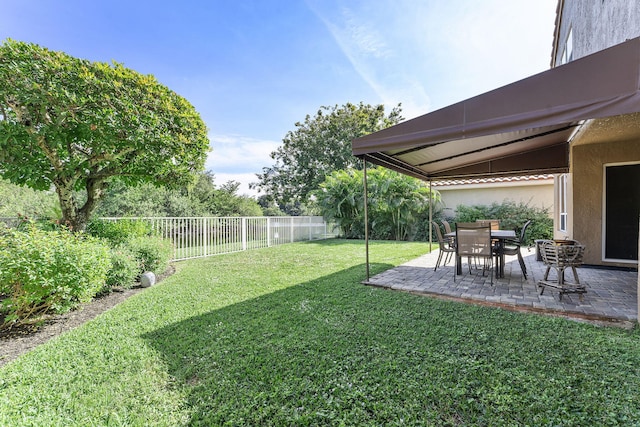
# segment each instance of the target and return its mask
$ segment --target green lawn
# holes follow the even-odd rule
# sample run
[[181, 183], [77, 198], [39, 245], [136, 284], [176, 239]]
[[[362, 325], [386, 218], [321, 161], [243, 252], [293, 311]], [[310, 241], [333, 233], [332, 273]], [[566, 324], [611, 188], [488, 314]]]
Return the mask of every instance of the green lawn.
[[[32, 426], [321, 425], [640, 425], [640, 332], [611, 328], [602, 328], [565, 320], [443, 301], [364, 286], [364, 246], [362, 242], [331, 240], [287, 245], [178, 263], [177, 274], [133, 297], [100, 317], [0, 368], [0, 426]], [[424, 243], [374, 242], [371, 246], [372, 271], [378, 272], [428, 251]]]

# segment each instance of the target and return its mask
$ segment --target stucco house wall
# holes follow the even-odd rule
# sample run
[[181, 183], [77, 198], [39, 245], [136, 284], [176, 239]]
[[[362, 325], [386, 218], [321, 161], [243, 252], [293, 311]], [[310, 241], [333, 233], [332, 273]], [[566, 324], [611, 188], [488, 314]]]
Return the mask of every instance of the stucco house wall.
[[[556, 21], [556, 30], [552, 60], [552, 68], [565, 62], [563, 58], [566, 48], [570, 54], [569, 60], [576, 59], [599, 51], [640, 35], [640, 1], [633, 0], [560, 0], [558, 4], [560, 13]], [[566, 44], [570, 38], [570, 47]]]
[[571, 158], [573, 167], [572, 173], [573, 177], [572, 183], [574, 210], [573, 217], [573, 238], [585, 244], [585, 263], [626, 266], [630, 264], [602, 261], [603, 256], [604, 186], [604, 165], [608, 164], [625, 163], [635, 160], [640, 163], [640, 138], [632, 141], [619, 141], [602, 143], [576, 144], [572, 147]]
[[495, 202], [499, 204], [509, 200], [518, 203], [523, 203], [533, 207], [548, 208], [551, 217], [553, 213], [554, 203], [554, 183], [553, 176], [545, 176], [536, 179], [516, 178], [510, 181], [450, 184], [435, 184], [434, 189], [439, 191], [444, 208], [444, 215], [448, 217], [455, 217], [455, 211], [458, 205], [470, 206], [475, 205], [490, 205]]
[[[603, 260], [603, 248], [606, 237], [604, 227], [604, 212], [606, 200], [604, 185], [604, 169], [607, 164], [640, 162], [640, 114], [598, 121], [598, 125], [587, 121], [570, 145], [570, 173], [567, 181], [569, 198], [567, 202], [568, 226], [566, 231], [559, 231], [558, 211], [555, 218], [555, 238], [572, 238], [586, 245], [584, 262], [588, 264], [620, 266], [630, 267], [630, 263], [621, 263]], [[640, 1], [616, 0], [559, 0], [557, 14], [551, 65], [557, 66], [640, 36]], [[559, 206], [559, 187], [556, 180], [555, 193], [556, 207]], [[640, 183], [628, 183], [637, 187]]]

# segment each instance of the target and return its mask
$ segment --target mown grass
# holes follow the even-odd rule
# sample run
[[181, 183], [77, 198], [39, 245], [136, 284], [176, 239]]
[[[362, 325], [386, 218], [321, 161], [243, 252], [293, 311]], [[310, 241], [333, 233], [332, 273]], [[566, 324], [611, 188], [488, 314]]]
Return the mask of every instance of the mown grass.
[[[364, 245], [360, 242], [332, 240], [323, 242], [300, 243], [179, 263], [177, 274], [127, 301], [89, 323], [37, 349], [0, 369], [0, 425], [86, 426], [91, 425], [477, 425], [633, 425], [640, 424], [640, 333], [581, 324], [561, 319], [508, 312], [496, 309], [461, 304], [363, 286], [359, 283], [364, 277]], [[374, 273], [428, 251], [425, 244], [378, 242], [371, 244]]]

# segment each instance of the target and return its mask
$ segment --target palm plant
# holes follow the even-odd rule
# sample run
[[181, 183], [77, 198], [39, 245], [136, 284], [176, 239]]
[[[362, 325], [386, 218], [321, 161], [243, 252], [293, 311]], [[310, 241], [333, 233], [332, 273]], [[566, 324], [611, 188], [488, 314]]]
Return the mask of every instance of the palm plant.
[[[406, 240], [413, 239], [419, 224], [429, 207], [430, 192], [428, 187], [424, 182], [380, 167], [368, 169], [369, 216], [372, 237], [377, 239]], [[352, 169], [333, 172], [322, 184], [319, 191], [315, 192], [316, 201], [327, 219], [335, 222], [341, 229], [346, 238], [362, 238], [364, 234], [364, 204], [363, 171]], [[431, 196], [436, 204], [440, 201], [439, 193], [434, 191]]]

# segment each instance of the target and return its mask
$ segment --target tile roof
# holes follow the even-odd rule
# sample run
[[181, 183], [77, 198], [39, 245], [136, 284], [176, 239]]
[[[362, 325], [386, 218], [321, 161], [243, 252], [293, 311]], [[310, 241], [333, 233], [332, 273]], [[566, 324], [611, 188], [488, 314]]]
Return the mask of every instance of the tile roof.
[[539, 174], [541, 175], [518, 176], [490, 177], [492, 178], [463, 179], [458, 179], [433, 181], [431, 185], [435, 187], [439, 186], [464, 185], [494, 183], [503, 183], [526, 182], [552, 179], [554, 175], [552, 174]]

